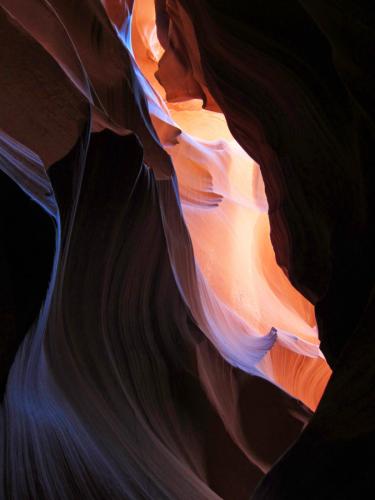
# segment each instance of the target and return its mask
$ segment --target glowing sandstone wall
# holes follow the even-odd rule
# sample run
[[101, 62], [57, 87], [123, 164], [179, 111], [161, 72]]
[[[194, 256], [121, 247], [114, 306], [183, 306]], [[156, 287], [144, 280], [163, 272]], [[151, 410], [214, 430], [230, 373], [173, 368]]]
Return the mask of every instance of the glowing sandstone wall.
[[[166, 55], [157, 38], [154, 2], [135, 2], [132, 19], [132, 45], [135, 58], [141, 70], [157, 94], [146, 88], [151, 103], [159, 109], [154, 112], [154, 125], [165, 148], [171, 156], [176, 171], [184, 217], [192, 240], [195, 258], [203, 277], [205, 293], [213, 293], [225, 311], [223, 322], [233, 313], [246, 323], [239, 336], [237, 331], [226, 329], [223, 334], [229, 337], [228, 342], [238, 344], [233, 362], [245, 368], [247, 356], [245, 342], [241, 337], [267, 334], [274, 327], [278, 333], [276, 344], [261, 363], [261, 370], [269, 378], [314, 409], [319, 401], [331, 372], [318, 349], [319, 344], [313, 307], [301, 294], [294, 289], [276, 262], [269, 234], [268, 207], [259, 166], [250, 158], [231, 136], [223, 114], [202, 108], [202, 101], [194, 99], [167, 102], [165, 92], [156, 78], [160, 58]], [[171, 139], [166, 132], [169, 123], [180, 129], [180, 133]], [[177, 65], [172, 60], [168, 71], [173, 74]], [[224, 347], [222, 351], [231, 362], [231, 355]]]

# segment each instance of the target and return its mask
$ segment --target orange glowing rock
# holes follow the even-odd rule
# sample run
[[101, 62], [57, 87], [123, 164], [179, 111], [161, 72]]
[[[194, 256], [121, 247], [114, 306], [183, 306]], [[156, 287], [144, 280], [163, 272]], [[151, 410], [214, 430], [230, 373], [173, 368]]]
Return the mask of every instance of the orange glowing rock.
[[[276, 343], [258, 366], [263, 374], [314, 409], [319, 402], [331, 372], [320, 351], [313, 305], [294, 288], [276, 262], [269, 234], [268, 207], [259, 166], [248, 156], [232, 137], [223, 114], [202, 108], [202, 100], [190, 98], [176, 102], [168, 102], [165, 90], [155, 76], [158, 71], [158, 63], [164, 52], [157, 38], [154, 2], [149, 0], [134, 3], [132, 22], [132, 47], [136, 61], [153, 90], [148, 93], [149, 101], [158, 111], [151, 112], [151, 118], [160, 140], [171, 157], [176, 171], [184, 217], [192, 240], [196, 262], [210, 291], [227, 310], [243, 319], [255, 335], [266, 335], [273, 326], [279, 334]], [[180, 129], [180, 135], [171, 132]]]

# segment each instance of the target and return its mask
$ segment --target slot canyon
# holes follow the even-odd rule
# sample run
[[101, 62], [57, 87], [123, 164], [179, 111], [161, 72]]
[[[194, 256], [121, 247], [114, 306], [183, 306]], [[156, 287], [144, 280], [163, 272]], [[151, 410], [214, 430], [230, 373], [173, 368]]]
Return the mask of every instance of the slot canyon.
[[0, 276], [0, 500], [351, 500], [375, 498], [375, 426], [375, 274], [375, 8], [371, 3], [341, 0], [0, 0]]

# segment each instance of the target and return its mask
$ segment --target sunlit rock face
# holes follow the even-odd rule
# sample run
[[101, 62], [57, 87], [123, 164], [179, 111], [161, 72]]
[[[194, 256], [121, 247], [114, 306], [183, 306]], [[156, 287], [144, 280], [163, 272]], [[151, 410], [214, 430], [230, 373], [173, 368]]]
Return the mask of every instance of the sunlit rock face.
[[[156, 17], [153, 2], [134, 2], [132, 42], [135, 59], [152, 88], [144, 84], [150, 104], [151, 118], [161, 142], [171, 156], [176, 171], [183, 214], [192, 240], [195, 258], [199, 274], [199, 287], [205, 310], [215, 316], [211, 321], [221, 318], [221, 324], [215, 324], [215, 330], [219, 330], [222, 338], [216, 340], [217, 347], [228, 360], [251, 372], [246, 343], [250, 336], [266, 335], [272, 328], [278, 330], [275, 345], [263, 359], [259, 368], [263, 374], [312, 408], [318, 403], [330, 372], [318, 348], [318, 338], [313, 307], [305, 298], [294, 289], [276, 262], [269, 234], [268, 206], [260, 169], [232, 137], [223, 114], [202, 108], [202, 101], [166, 92], [157, 80], [163, 81], [158, 70], [166, 55], [157, 38]], [[168, 64], [168, 74], [172, 74], [177, 64], [173, 58]], [[236, 319], [243, 319], [245, 323], [231, 328], [231, 323]]]
[[373, 112], [372, 81], [373, 17], [362, 8], [331, 2], [259, 2], [239, 3], [193, 0], [0, 0], [0, 55], [6, 71], [0, 74], [0, 155], [1, 227], [0, 350], [2, 391], [0, 457], [2, 475], [0, 499], [240, 499], [364, 498], [364, 491], [372, 489], [374, 348], [371, 336], [373, 312], [372, 215]]

